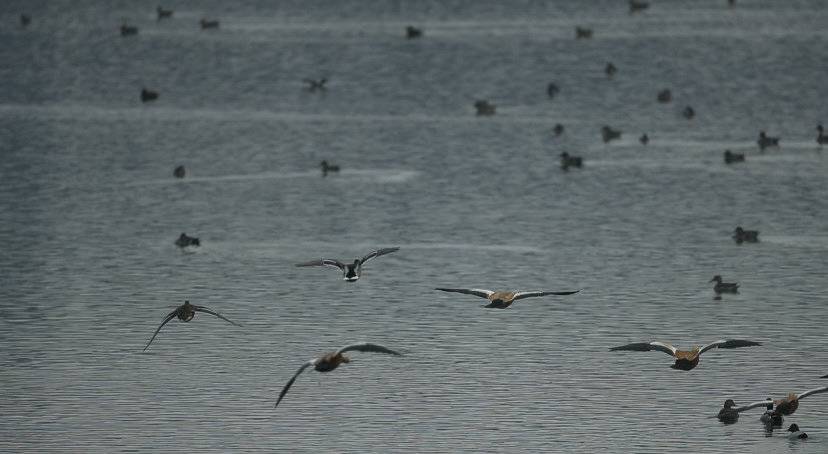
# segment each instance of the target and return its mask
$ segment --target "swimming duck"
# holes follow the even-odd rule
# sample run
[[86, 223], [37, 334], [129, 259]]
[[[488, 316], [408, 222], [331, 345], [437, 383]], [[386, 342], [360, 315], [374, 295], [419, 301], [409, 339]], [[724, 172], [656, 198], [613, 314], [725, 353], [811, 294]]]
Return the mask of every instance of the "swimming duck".
[[771, 137], [766, 135], [765, 131], [760, 131], [759, 136], [757, 143], [760, 149], [763, 150], [768, 147], [775, 146], [779, 146], [779, 137]]
[[710, 282], [717, 282], [714, 286], [714, 292], [718, 294], [725, 293], [738, 293], [739, 283], [727, 283], [722, 281], [722, 277], [719, 275], [715, 275]]
[[566, 171], [570, 166], [575, 167], [582, 168], [582, 158], [578, 156], [572, 156], [565, 152], [560, 153], [561, 163], [561, 168]]
[[695, 115], [694, 109], [690, 106], [686, 106], [684, 110], [682, 111], [682, 115], [687, 119], [693, 119]]
[[138, 27], [134, 26], [129, 26], [125, 21], [120, 27], [120, 32], [121, 36], [126, 36], [137, 35], [138, 31]]
[[728, 0], [728, 6], [732, 8], [735, 4], [736, 0]]
[[549, 83], [547, 87], [547, 94], [550, 99], [554, 98], [554, 96], [558, 94], [560, 90], [558, 86], [554, 83]]
[[797, 424], [791, 424], [788, 429], [788, 432], [792, 432], [790, 433], [792, 434], [788, 435], [788, 439], [794, 440], [795, 439], [807, 439], [808, 435], [804, 432], [800, 431], [800, 430]]
[[146, 351], [146, 350], [165, 324], [176, 317], [183, 322], [189, 322], [194, 318], [195, 312], [202, 312], [210, 314], [222, 319], [236, 326], [242, 326], [226, 318], [220, 314], [209, 309], [203, 306], [193, 305], [187, 300], [185, 300], [184, 304], [178, 307], [167, 315], [155, 332], [143, 350]]
[[733, 408], [737, 404], [731, 399], [727, 399], [724, 403], [722, 408], [717, 415], [717, 418], [722, 422], [726, 424], [732, 424], [737, 422], [739, 417], [739, 411]]
[[823, 127], [820, 123], [817, 127], [818, 133], [818, 135], [816, 139], [817, 143], [820, 145], [828, 144], [828, 135], [824, 135], [824, 132]]
[[476, 115], [481, 116], [490, 116], [495, 114], [496, 106], [492, 104], [485, 100], [479, 100], [474, 103], [474, 107], [476, 108]]
[[588, 39], [592, 38], [593, 32], [592, 30], [587, 28], [583, 28], [579, 26], [576, 26], [576, 39]]
[[26, 27], [30, 24], [31, 20], [30, 16], [26, 14], [21, 14], [20, 17], [20, 22], [22, 27]]
[[156, 7], [157, 17], [158, 22], [162, 19], [167, 18], [171, 18], [173, 14], [173, 10], [167, 10], [163, 9], [160, 5]]
[[605, 71], [604, 71], [607, 76], [607, 77], [612, 78], [617, 71], [616, 65], [612, 64], [614, 63], [608, 62], [605, 67]]
[[647, 9], [651, 5], [647, 2], [639, 0], [629, 0], [629, 8], [630, 14]]
[[340, 168], [338, 165], [331, 165], [325, 160], [323, 160], [320, 164], [320, 166], [322, 170], [322, 175], [323, 177], [327, 176], [328, 172], [339, 172]]
[[274, 407], [277, 407], [280, 402], [284, 397], [296, 379], [306, 368], [313, 366], [315, 370], [323, 373], [333, 371], [341, 364], [351, 362], [350, 358], [343, 354], [349, 351], [373, 352], [389, 354], [397, 356], [402, 356], [399, 353], [379, 345], [368, 343], [361, 343], [346, 346], [334, 352], [328, 353], [313, 359], [303, 364], [283, 388]]
[[755, 243], [759, 242], [758, 237], [759, 232], [755, 230], [744, 230], [741, 226], [737, 226], [732, 237], [736, 242], [737, 244], [741, 244], [743, 242]]
[[647, 145], [649, 141], [649, 138], [647, 134], [646, 133], [641, 136], [640, 136], [639, 140], [642, 145]]
[[553, 127], [553, 132], [556, 137], [561, 135], [564, 131], [564, 127], [562, 124], [558, 123]]
[[716, 348], [736, 348], [761, 345], [760, 343], [746, 340], [734, 339], [728, 339], [726, 340], [720, 340], [701, 347], [696, 346], [691, 350], [685, 351], [679, 350], [672, 345], [655, 341], [651, 342], [634, 343], [610, 348], [610, 351], [617, 351], [621, 350], [632, 351], [649, 351], [656, 350], [661, 351], [675, 357], [675, 362], [670, 368], [688, 371], [694, 368], [698, 365], [700, 355], [708, 350]]
[[199, 23], [202, 30], [209, 29], [218, 29], [219, 27], [219, 21], [217, 20], [208, 20], [204, 18], [202, 18]]
[[184, 178], [186, 174], [186, 170], [184, 166], [180, 165], [175, 168], [173, 173], [174, 177], [179, 178]]
[[482, 307], [504, 309], [510, 306], [514, 301], [525, 298], [533, 297], [537, 297], [549, 295], [570, 295], [580, 292], [580, 290], [555, 292], [547, 291], [500, 292], [482, 289], [462, 289], [440, 288], [435, 289], [446, 292], [453, 292], [473, 295], [488, 299], [490, 303]]
[[409, 39], [419, 38], [423, 36], [423, 34], [422, 29], [417, 28], [412, 26], [407, 26], [406, 29], [406, 38]]
[[724, 155], [724, 162], [727, 164], [738, 162], [745, 162], [745, 157], [743, 153], [734, 153], [729, 150], [725, 150]]
[[308, 91], [313, 92], [320, 90], [327, 90], [325, 85], [327, 81], [325, 77], [317, 80], [313, 79], [306, 78], [302, 81], [308, 85], [306, 88]]
[[610, 126], [606, 125], [601, 128], [603, 142], [606, 143], [610, 142], [612, 140], [620, 139], [621, 135], [621, 131], [612, 129]]
[[176, 245], [181, 248], [184, 248], [188, 246], [200, 246], [200, 242], [199, 238], [186, 235], [186, 233], [182, 233], [179, 237], [175, 242]]
[[152, 91], [145, 88], [142, 88], [140, 96], [141, 101], [145, 103], [151, 101], [153, 101], [157, 99], [159, 95], [158, 92]]
[[322, 259], [298, 264], [294, 265], [298, 267], [319, 266], [331, 266], [339, 268], [343, 273], [343, 280], [350, 282], [356, 282], [359, 278], [363, 264], [372, 259], [377, 257], [397, 251], [400, 247], [392, 247], [379, 249], [371, 252], [360, 259], [355, 259], [352, 264], [346, 264], [334, 259]]
[[663, 103], [667, 103], [671, 102], [672, 98], [671, 92], [669, 89], [665, 89], [659, 92], [658, 91], [657, 98], [658, 102]]
[[776, 427], [780, 427], [783, 423], [784, 417], [779, 413], [775, 412], [773, 408], [774, 404], [770, 397], [767, 401], [766, 410], [760, 417], [760, 421], [767, 426]]

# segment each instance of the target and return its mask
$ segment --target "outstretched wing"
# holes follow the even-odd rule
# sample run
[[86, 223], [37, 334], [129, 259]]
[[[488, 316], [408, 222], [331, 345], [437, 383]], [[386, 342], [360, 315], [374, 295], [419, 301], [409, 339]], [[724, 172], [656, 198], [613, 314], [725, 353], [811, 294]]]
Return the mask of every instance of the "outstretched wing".
[[286, 394], [296, 379], [307, 367], [315, 365], [317, 360], [315, 359], [310, 361], [309, 361], [302, 365], [294, 375], [287, 383], [283, 388], [280, 394], [274, 407], [275, 409]]
[[392, 247], [390, 248], [384, 248], [370, 252], [361, 259], [361, 263], [365, 263], [369, 260], [379, 256], [391, 253], [399, 250], [399, 247]]
[[495, 292], [489, 290], [481, 289], [462, 289], [440, 288], [435, 289], [446, 292], [453, 292], [473, 295], [478, 296], [483, 298], [487, 298]]
[[194, 305], [193, 308], [196, 311], [204, 312], [218, 317], [236, 326], [243, 326], [239, 324], [228, 319], [220, 314], [209, 309], [203, 306], [200, 306]]
[[756, 402], [743, 406], [735, 408], [733, 409], [737, 412], [742, 412], [751, 409], [759, 407], [766, 407], [770, 404], [771, 405], [773, 405], [773, 401], [769, 399], [768, 400]]
[[537, 297], [549, 295], [569, 295], [574, 294], [580, 292], [580, 289], [575, 291], [559, 291], [555, 292], [551, 291], [533, 291], [517, 292], [514, 297], [514, 300], [531, 297]]
[[728, 339], [726, 340], [719, 340], [710, 344], [706, 345], [699, 350], [699, 355], [711, 349], [718, 348], [737, 348], [751, 346], [757, 346], [762, 344], [752, 341], [736, 339]]
[[343, 347], [336, 352], [339, 354], [349, 351], [374, 352], [390, 354], [398, 356], [401, 356], [401, 354], [392, 350], [376, 344], [366, 343], [361, 343], [357, 344], [354, 344]]
[[621, 350], [628, 351], [652, 351], [654, 350], [661, 351], [674, 357], [677, 349], [672, 345], [656, 341], [652, 342], [633, 343], [621, 346], [610, 348], [610, 351], [617, 351]]
[[160, 331], [164, 325], [174, 318], [175, 318], [176, 315], [178, 310], [177, 308], [167, 315], [163, 321], [159, 326], [151, 338], [148, 342], [143, 350], [144, 351], [146, 351], [149, 346], [154, 339]]
[[809, 390], [797, 395], [797, 399], [799, 400], [803, 399], [803, 398], [813, 394], [816, 394], [828, 391], [828, 386], [825, 387], [817, 388]]
[[316, 260], [297, 264], [294, 266], [298, 267], [319, 266], [330, 266], [339, 268], [339, 269], [344, 271], [345, 265], [337, 260], [331, 259], [319, 259], [321, 260]]
[[828, 375], [824, 375], [826, 376], [819, 377], [822, 378], [828, 378]]

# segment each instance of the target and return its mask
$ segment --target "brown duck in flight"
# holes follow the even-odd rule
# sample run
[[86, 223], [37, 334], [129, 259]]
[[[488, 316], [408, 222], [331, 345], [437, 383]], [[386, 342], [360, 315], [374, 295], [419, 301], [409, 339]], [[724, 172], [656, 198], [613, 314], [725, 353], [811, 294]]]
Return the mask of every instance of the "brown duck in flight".
[[346, 346], [334, 352], [328, 353], [313, 359], [303, 364], [283, 388], [274, 407], [275, 408], [284, 397], [298, 376], [308, 367], [313, 366], [316, 371], [323, 372], [329, 372], [335, 369], [341, 364], [351, 362], [350, 358], [344, 355], [344, 353], [350, 351], [373, 352], [389, 354], [397, 356], [402, 356], [399, 353], [379, 345], [368, 343], [360, 343]]
[[549, 291], [534, 291], [512, 292], [498, 292], [482, 289], [464, 289], [436, 288], [436, 290], [447, 292], [452, 292], [469, 294], [488, 299], [490, 303], [482, 307], [504, 309], [508, 307], [515, 301], [523, 298], [544, 296], [549, 295], [570, 295], [580, 292], [580, 290], [555, 292]]
[[[783, 415], [787, 416], [793, 414], [798, 409], [799, 401], [800, 400], [810, 395], [822, 393], [828, 391], [828, 386], [812, 389], [799, 394], [791, 393], [783, 399], [779, 399], [773, 400], [774, 407], [773, 414]], [[746, 406], [740, 407], [739, 411], [742, 411], [762, 406], [768, 405], [769, 401], [765, 400], [766, 401], [755, 402]]]
[[226, 318], [220, 314], [209, 309], [203, 306], [193, 305], [187, 300], [185, 300], [184, 304], [178, 307], [167, 315], [155, 332], [145, 347], [144, 350], [145, 352], [151, 343], [160, 331], [164, 325], [176, 317], [183, 322], [190, 322], [194, 317], [196, 312], [202, 312], [210, 314], [222, 319], [236, 326], [242, 326]]
[[716, 348], [735, 348], [761, 345], [760, 343], [746, 340], [732, 339], [720, 340], [701, 347], [697, 346], [690, 350], [679, 350], [672, 345], [656, 341], [652, 342], [633, 343], [621, 346], [610, 348], [610, 351], [648, 351], [657, 350], [669, 354], [675, 358], [675, 362], [670, 368], [688, 371], [694, 368], [698, 365], [700, 355], [708, 350]]

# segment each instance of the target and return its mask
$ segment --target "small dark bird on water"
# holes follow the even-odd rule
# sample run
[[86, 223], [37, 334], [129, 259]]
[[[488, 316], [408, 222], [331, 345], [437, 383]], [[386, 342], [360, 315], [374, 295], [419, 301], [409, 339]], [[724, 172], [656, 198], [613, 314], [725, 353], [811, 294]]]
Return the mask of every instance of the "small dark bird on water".
[[828, 135], [826, 135], [825, 136], [823, 127], [820, 123], [817, 127], [818, 135], [816, 139], [816, 141], [820, 146], [823, 145], [828, 144]]
[[241, 325], [226, 318], [220, 314], [211, 310], [203, 306], [193, 305], [187, 300], [183, 304], [168, 314], [162, 322], [146, 345], [144, 349], [145, 352], [165, 324], [176, 317], [183, 322], [190, 322], [194, 317], [196, 312], [202, 312], [210, 314], [222, 319], [236, 326], [241, 326]]
[[200, 246], [200, 242], [199, 238], [186, 235], [186, 233], [182, 233], [175, 242], [175, 245], [183, 249], [184, 248], [190, 246]]
[[579, 26], [576, 26], [576, 39], [588, 39], [592, 38], [593, 32], [592, 30], [587, 28], [583, 28]]
[[646, 10], [650, 6], [648, 2], [639, 0], [629, 0], [629, 8], [630, 14], [641, 11]]
[[157, 16], [157, 20], [159, 21], [165, 18], [171, 18], [173, 14], [173, 10], [167, 10], [163, 9], [160, 5], [156, 7]]
[[26, 27], [30, 24], [31, 20], [30, 16], [26, 14], [21, 14], [20, 17], [20, 23], [22, 27]]
[[485, 100], [479, 100], [474, 103], [474, 107], [476, 108], [476, 116], [489, 116], [494, 115], [496, 110], [496, 106], [492, 104]]
[[219, 21], [217, 20], [208, 20], [204, 18], [202, 18], [199, 23], [202, 30], [209, 29], [218, 29], [219, 27]]
[[667, 103], [671, 102], [672, 98], [672, 95], [670, 90], [669, 89], [665, 89], [659, 92], [658, 91], [657, 98], [658, 102], [663, 103]]
[[617, 68], [616, 67], [612, 62], [608, 62], [605, 67], [605, 73], [607, 77], [612, 78], [615, 74], [617, 72]]
[[649, 141], [649, 138], [647, 134], [645, 133], [641, 136], [640, 136], [639, 140], [642, 145], [647, 145]]
[[739, 162], [745, 162], [745, 157], [743, 153], [734, 153], [729, 150], [725, 150], [724, 155], [724, 160], [726, 164], [729, 164]]
[[744, 230], [741, 226], [737, 226], [735, 229], [732, 237], [737, 244], [740, 244], [744, 242], [753, 243], [759, 242], [758, 237], [760, 231], [752, 230]]
[[422, 37], [423, 35], [422, 29], [417, 28], [412, 26], [407, 26], [406, 29], [406, 38], [409, 39], [413, 39]]
[[159, 96], [158, 92], [152, 91], [145, 88], [142, 88], [140, 96], [141, 101], [146, 103], [147, 102], [156, 100]]
[[621, 135], [621, 131], [612, 129], [609, 125], [604, 125], [601, 130], [603, 143], [607, 143], [613, 140], [620, 139]]
[[765, 131], [760, 131], [759, 136], [757, 143], [760, 149], [763, 150], [768, 147], [778, 147], [780, 141], [779, 137], [772, 137], [766, 135]]
[[184, 178], [186, 175], [186, 171], [185, 166], [181, 165], [180, 165], [175, 168], [173, 173], [174, 177], [179, 178]]
[[731, 283], [723, 282], [721, 275], [715, 275], [710, 282], [715, 282], [714, 288], [714, 292], [718, 295], [724, 293], [738, 293], [739, 283]]
[[332, 165], [327, 162], [329, 161], [325, 160], [321, 161], [320, 165], [322, 172], [322, 176], [325, 177], [330, 172], [337, 172], [337, 174], [340, 170], [340, 167], [337, 165]]
[[561, 135], [564, 131], [564, 127], [562, 124], [558, 123], [553, 127], [553, 132], [556, 137]]
[[560, 90], [558, 86], [554, 83], [550, 82], [547, 87], [547, 94], [550, 99], [554, 98], [559, 92]]
[[307, 79], [303, 79], [303, 83], [307, 84], [306, 89], [311, 92], [322, 91], [326, 91], [326, 86], [327, 78], [315, 79], [305, 78]]
[[578, 156], [572, 156], [567, 153], [569, 152], [563, 152], [560, 154], [561, 164], [561, 168], [565, 171], [567, 171], [569, 167], [573, 167], [582, 168], [582, 158]]
[[121, 36], [125, 37], [128, 36], [137, 35], [138, 33], [138, 27], [134, 26], [127, 25], [126, 21], [120, 27], [120, 32]]
[[692, 119], [695, 117], [695, 113], [694, 109], [690, 106], [686, 106], [684, 110], [683, 109], [682, 114], [687, 120]]

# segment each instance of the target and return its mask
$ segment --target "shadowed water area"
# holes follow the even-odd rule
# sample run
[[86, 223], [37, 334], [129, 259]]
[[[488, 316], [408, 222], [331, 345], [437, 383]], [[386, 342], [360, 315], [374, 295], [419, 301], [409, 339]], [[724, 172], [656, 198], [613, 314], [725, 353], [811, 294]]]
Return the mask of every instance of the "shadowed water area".
[[[822, 0], [771, 1], [663, 0], [632, 16], [625, 1], [173, 1], [174, 17], [157, 22], [154, 2], [5, 0], [0, 8], [0, 452], [93, 452], [658, 452], [823, 453], [828, 451], [828, 393], [808, 397], [784, 424], [796, 423], [812, 438], [791, 443], [780, 429], [767, 438], [756, 408], [728, 427], [713, 418], [727, 397], [743, 404], [828, 385], [828, 309], [828, 152], [816, 144], [816, 123], [828, 122], [826, 64], [828, 9]], [[610, 352], [608, 347], [657, 339], [685, 348], [735, 337], [761, 342], [761, 347], [708, 351], [693, 371], [672, 370], [672, 358], [660, 352]], [[351, 362], [328, 374], [306, 371], [274, 411], [281, 386], [310, 358], [360, 340], [402, 351], [404, 357], [354, 352]], [[434, 291], [434, 287], [472, 287], [496, 290], [580, 290], [576, 295], [523, 299], [504, 310], [480, 308], [487, 302], [474, 296]], [[349, 262], [378, 247], [401, 247], [366, 264], [360, 281], [346, 284], [336, 268], [294, 268], [295, 263], [326, 257]], [[141, 350], [166, 314], [185, 300], [216, 310], [243, 328], [199, 312], [191, 323], [168, 322], [145, 354]], [[713, 300], [714, 274], [741, 285], [740, 293]], [[761, 231], [758, 243], [737, 245], [730, 237], [736, 225]], [[781, 147], [760, 151], [755, 142], [760, 129], [781, 138]], [[182, 251], [173, 244], [182, 231], [200, 238], [202, 246]], [[473, 103], [482, 98], [497, 106], [494, 117], [476, 117]], [[584, 158], [583, 169], [560, 169], [562, 151]], [[603, 144], [599, 130], [605, 123], [624, 132], [619, 141]], [[309, 92], [301, 79], [327, 77], [327, 91]], [[723, 150], [746, 154], [746, 163], [724, 165]], [[140, 28], [136, 36], [119, 36], [122, 19]], [[340, 165], [341, 171], [321, 178], [321, 160]], [[576, 25], [594, 29], [593, 39], [575, 40]], [[153, 103], [139, 101], [142, 86], [161, 94]], [[199, 30], [202, 17], [221, 21], [218, 30]], [[406, 25], [422, 27], [424, 37], [406, 40]], [[672, 104], [655, 102], [662, 88], [672, 89]], [[545, 92], [549, 81], [561, 87], [553, 100]], [[612, 79], [603, 74], [609, 60], [619, 69]], [[185, 179], [172, 177], [177, 165], [187, 166]], [[680, 115], [687, 104], [697, 113], [691, 121]], [[561, 137], [551, 134], [556, 122], [566, 126]], [[33, 17], [27, 28], [20, 25], [20, 13]]]

